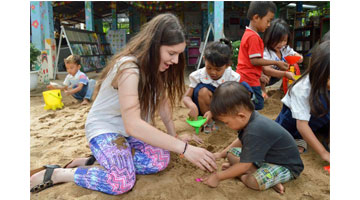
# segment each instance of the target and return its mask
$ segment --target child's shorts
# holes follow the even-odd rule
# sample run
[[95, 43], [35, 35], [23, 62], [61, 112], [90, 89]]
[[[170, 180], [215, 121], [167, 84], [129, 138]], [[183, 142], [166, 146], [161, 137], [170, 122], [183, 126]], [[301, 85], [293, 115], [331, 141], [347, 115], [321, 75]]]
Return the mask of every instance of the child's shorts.
[[[265, 190], [269, 188], [274, 186], [279, 183], [285, 183], [294, 178], [290, 171], [290, 170], [285, 167], [282, 166], [269, 163], [262, 163], [254, 162], [256, 163], [252, 163], [259, 169], [252, 174], [255, 178], [258, 184], [260, 190]], [[227, 152], [239, 157], [240, 157], [241, 152], [241, 148], [239, 147], [234, 147], [236, 148], [232, 148]]]

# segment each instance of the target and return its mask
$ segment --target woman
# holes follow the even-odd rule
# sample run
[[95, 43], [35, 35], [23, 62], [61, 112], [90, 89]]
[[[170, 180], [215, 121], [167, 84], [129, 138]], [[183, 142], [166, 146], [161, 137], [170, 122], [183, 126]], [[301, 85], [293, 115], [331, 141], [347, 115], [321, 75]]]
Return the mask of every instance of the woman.
[[[215, 159], [213, 154], [204, 149], [187, 144], [188, 136], [183, 137], [183, 141], [177, 138], [174, 125], [171, 116], [171, 111], [175, 104], [176, 100], [180, 100], [184, 93], [184, 76], [185, 60], [183, 52], [186, 46], [184, 32], [177, 18], [171, 14], [160, 14], [147, 23], [142, 29], [119, 54], [115, 55], [100, 77], [95, 93], [96, 98], [88, 115], [85, 127], [90, 149], [98, 162], [104, 169], [95, 167], [87, 168], [82, 167], [74, 168], [58, 168], [58, 166], [47, 166], [45, 170], [38, 172], [31, 177], [31, 191], [36, 192], [58, 183], [74, 181], [78, 185], [90, 189], [116, 195], [129, 191], [134, 186], [136, 179], [134, 174], [147, 174], [156, 173], [166, 168], [170, 160], [170, 151], [178, 153], [203, 170], [207, 169], [212, 172], [216, 167]], [[166, 127], [168, 135], [151, 125], [157, 110]], [[79, 165], [85, 165], [86, 159], [82, 159], [83, 163]]]

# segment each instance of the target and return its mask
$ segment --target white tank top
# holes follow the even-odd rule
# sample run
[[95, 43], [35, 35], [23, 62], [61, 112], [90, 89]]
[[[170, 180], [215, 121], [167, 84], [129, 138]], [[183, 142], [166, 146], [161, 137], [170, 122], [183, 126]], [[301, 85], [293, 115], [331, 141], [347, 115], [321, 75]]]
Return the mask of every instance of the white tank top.
[[[122, 135], [128, 137], [125, 131], [120, 109], [119, 99], [117, 89], [114, 89], [111, 83], [116, 75], [118, 70], [122, 69], [132, 68], [136, 69], [136, 72], [139, 73], [138, 66], [134, 63], [136, 63], [136, 57], [126, 56], [117, 61], [115, 65], [104, 80], [101, 86], [98, 94], [88, 114], [85, 126], [86, 137], [89, 143], [92, 138], [105, 133], [117, 133]], [[122, 65], [125, 62], [131, 60], [135, 62], [127, 62], [126, 64]]]

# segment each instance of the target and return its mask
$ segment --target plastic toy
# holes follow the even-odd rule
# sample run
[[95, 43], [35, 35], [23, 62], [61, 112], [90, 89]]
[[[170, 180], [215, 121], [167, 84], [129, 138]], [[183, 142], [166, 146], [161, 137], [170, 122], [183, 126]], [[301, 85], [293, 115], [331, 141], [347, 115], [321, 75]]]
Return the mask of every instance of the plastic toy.
[[51, 109], [53, 110], [57, 110], [55, 109], [59, 108], [61, 109], [64, 105], [61, 100], [62, 100], [61, 91], [58, 89], [54, 89], [56, 90], [50, 90], [43, 92], [43, 96], [45, 104], [44, 109], [47, 110]]
[[189, 118], [187, 119], [186, 120], [187, 123], [191, 125], [191, 126], [195, 128], [196, 134], [199, 134], [199, 128], [205, 123], [207, 119], [202, 117], [203, 116], [198, 116], [198, 120], [190, 120]]
[[323, 167], [324, 169], [325, 170], [329, 172], [330, 175], [330, 164], [329, 166], [325, 166]]
[[302, 75], [294, 75], [295, 80], [298, 80], [301, 76]]
[[[287, 56], [285, 57], [284, 57], [287, 62], [288, 63], [290, 64], [289, 68], [289, 72], [290, 71], [297, 75], [300, 75], [300, 70], [298, 65], [296, 63], [302, 58], [299, 56]], [[285, 77], [283, 77], [283, 90], [285, 94], [287, 91], [288, 85], [292, 84], [294, 82], [291, 80], [289, 80]], [[295, 79], [297, 80], [296, 76]]]

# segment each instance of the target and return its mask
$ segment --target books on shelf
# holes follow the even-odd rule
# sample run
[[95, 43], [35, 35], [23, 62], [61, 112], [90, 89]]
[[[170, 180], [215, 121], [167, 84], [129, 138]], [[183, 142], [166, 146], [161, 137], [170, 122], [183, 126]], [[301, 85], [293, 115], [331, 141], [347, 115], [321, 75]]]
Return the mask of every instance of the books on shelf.
[[79, 30], [71, 28], [66, 28], [62, 26], [62, 30], [65, 34], [67, 38], [68, 46], [72, 49], [72, 54], [81, 56], [81, 64], [85, 72], [100, 69], [105, 67], [107, 60], [111, 55], [111, 47], [107, 42], [105, 34], [101, 33], [97, 33], [92, 31], [83, 30]]
[[81, 57], [81, 64], [85, 72], [86, 72], [98, 69], [104, 68], [106, 64], [106, 60], [105, 56], [97, 56], [93, 57]]

